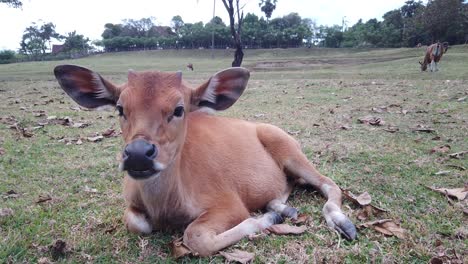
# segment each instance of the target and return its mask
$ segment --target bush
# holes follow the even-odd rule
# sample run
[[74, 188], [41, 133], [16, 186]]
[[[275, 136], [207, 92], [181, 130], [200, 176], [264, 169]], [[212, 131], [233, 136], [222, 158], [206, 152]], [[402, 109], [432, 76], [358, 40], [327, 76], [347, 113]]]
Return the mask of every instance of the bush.
[[0, 51], [0, 64], [6, 64], [16, 62], [16, 55], [14, 51], [8, 50], [2, 50], [4, 51]]

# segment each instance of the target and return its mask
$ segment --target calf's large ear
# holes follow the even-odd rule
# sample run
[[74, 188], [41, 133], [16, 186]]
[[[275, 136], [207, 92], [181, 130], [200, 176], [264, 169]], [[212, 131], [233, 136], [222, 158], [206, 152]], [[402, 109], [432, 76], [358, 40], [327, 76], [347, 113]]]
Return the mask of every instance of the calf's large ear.
[[191, 97], [192, 110], [195, 110], [201, 107], [208, 107], [217, 110], [225, 110], [234, 104], [245, 90], [250, 74], [247, 69], [240, 67], [233, 67], [221, 71], [215, 74], [206, 82], [193, 91]]
[[120, 95], [120, 89], [103, 78], [98, 74], [84, 67], [73, 65], [60, 65], [55, 67], [54, 72], [55, 76], [61, 87], [75, 102], [84, 107], [89, 108], [95, 108], [107, 105], [115, 105]]

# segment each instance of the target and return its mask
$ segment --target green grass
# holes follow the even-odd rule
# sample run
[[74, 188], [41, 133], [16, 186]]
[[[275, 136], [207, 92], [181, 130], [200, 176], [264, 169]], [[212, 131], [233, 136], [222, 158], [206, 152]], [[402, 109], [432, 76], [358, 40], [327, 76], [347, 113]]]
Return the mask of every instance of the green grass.
[[[332, 178], [342, 187], [357, 193], [367, 191], [372, 197], [373, 203], [389, 211], [377, 218], [397, 219], [407, 231], [407, 238], [385, 237], [371, 229], [360, 229], [358, 241], [349, 242], [341, 240], [327, 228], [321, 213], [324, 199], [315, 192], [297, 188], [288, 203], [313, 217], [306, 233], [299, 236], [271, 236], [253, 241], [243, 240], [232, 247], [256, 253], [254, 263], [426, 263], [443, 248], [450, 257], [453, 249], [463, 261], [468, 262], [467, 218], [462, 211], [468, 208], [467, 200], [449, 203], [443, 195], [431, 191], [424, 186], [460, 188], [468, 181], [467, 172], [450, 166], [468, 167], [467, 159], [449, 159], [447, 153], [429, 153], [432, 148], [447, 144], [451, 146], [450, 153], [468, 150], [468, 113], [467, 100], [457, 100], [468, 95], [468, 46], [458, 46], [450, 49], [440, 63], [441, 71], [434, 73], [420, 73], [418, 61], [422, 58], [423, 49], [319, 49], [245, 50], [244, 66], [252, 70], [249, 86], [239, 101], [229, 110], [219, 114], [260, 122], [272, 123], [296, 135], [306, 154], [322, 173]], [[0, 218], [0, 262], [35, 262], [44, 257], [57, 262], [89, 262], [104, 263], [115, 262], [172, 263], [168, 243], [182, 233], [154, 233], [150, 236], [140, 237], [127, 232], [121, 220], [124, 206], [121, 190], [122, 173], [118, 172], [116, 157], [123, 143], [119, 137], [107, 138], [97, 143], [67, 144], [59, 139], [87, 137], [111, 127], [118, 128], [115, 112], [75, 111], [76, 106], [60, 89], [52, 73], [57, 64], [72, 63], [91, 68], [114, 82], [125, 82], [127, 69], [141, 70], [154, 69], [169, 71], [183, 70], [185, 79], [192, 85], [200, 84], [215, 72], [230, 65], [233, 50], [218, 50], [213, 61], [208, 50], [179, 50], [104, 54], [71, 61], [22, 63], [0, 66], [0, 154], [0, 204], [0, 208], [12, 208], [13, 215]], [[10, 127], [6, 117], [13, 117], [20, 127], [33, 128], [40, 121], [51, 115], [71, 118], [76, 122], [90, 123], [87, 128], [73, 128], [60, 125], [49, 125], [31, 132], [35, 134], [28, 139]], [[357, 119], [367, 115], [382, 117], [386, 124], [381, 127], [358, 124]], [[185, 263], [224, 263], [220, 255], [208, 258], [186, 257], [178, 261]], [[49, 247], [59, 238], [68, 244], [64, 255], [56, 256]], [[356, 217], [356, 206], [345, 200], [344, 209], [356, 224], [362, 223]], [[419, 124], [435, 129], [436, 133], [418, 133], [412, 131]], [[373, 113], [371, 108], [387, 105], [388, 112]], [[40, 195], [49, 194], [52, 200], [42, 203], [36, 203]], [[392, 134], [383, 130], [390, 124], [400, 130]], [[195, 72], [185, 71], [185, 64], [194, 63]], [[18, 197], [6, 197], [11, 189], [18, 193]], [[37, 117], [33, 114], [43, 110], [47, 116]], [[435, 173], [445, 170], [451, 171], [443, 176]], [[344, 124], [349, 130], [340, 129]]]

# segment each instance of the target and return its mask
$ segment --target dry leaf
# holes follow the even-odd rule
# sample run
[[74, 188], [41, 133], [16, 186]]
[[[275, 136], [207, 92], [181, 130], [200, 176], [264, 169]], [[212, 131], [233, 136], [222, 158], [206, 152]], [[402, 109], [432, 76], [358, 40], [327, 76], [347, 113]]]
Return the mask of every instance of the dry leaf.
[[[357, 201], [357, 197], [352, 193], [348, 190], [344, 189], [341, 189], [344, 196], [348, 199], [354, 203], [358, 205], [362, 205]], [[384, 209], [383, 209], [371, 204], [368, 205], [371, 206], [374, 211], [375, 209], [375, 213], [386, 212], [388, 211]]]
[[56, 259], [60, 257], [65, 255], [67, 252], [67, 245], [65, 241], [58, 239], [51, 245], [49, 247], [51, 253], [53, 258]]
[[47, 201], [52, 200], [52, 197], [48, 194], [43, 194], [39, 195], [39, 196], [36, 202], [36, 203], [40, 204], [38, 203], [43, 203]]
[[400, 227], [391, 219], [381, 219], [383, 220], [378, 220], [364, 223], [358, 226], [360, 228], [364, 227], [368, 228], [370, 227], [381, 233], [385, 235], [391, 236], [395, 236], [401, 239], [405, 239], [405, 230]]
[[270, 232], [278, 235], [295, 234], [301, 234], [305, 232], [307, 228], [305, 227], [307, 226], [294, 226], [286, 224], [278, 224], [268, 227], [266, 230]]
[[445, 145], [441, 146], [438, 146], [431, 149], [430, 153], [444, 153], [448, 152], [451, 148], [450, 145]]
[[12, 198], [16, 198], [20, 196], [17, 192], [13, 190], [8, 190], [10, 191], [7, 191], [3, 197], [5, 199]]
[[107, 137], [105, 138], [111, 137], [115, 135], [115, 129], [111, 128], [108, 129], [103, 132], [102, 131], [102, 136]]
[[468, 195], [468, 188], [464, 187], [465, 188], [456, 188], [452, 189], [442, 188], [434, 188], [427, 186], [426, 187], [434, 191], [447, 195], [451, 197], [454, 197], [461, 201], [465, 199]]
[[5, 149], [0, 147], [0, 156], [4, 155], [6, 153]]
[[417, 126], [417, 127], [413, 129], [413, 132], [418, 132], [433, 133], [435, 132], [435, 130], [431, 128], [428, 128], [424, 126], [420, 125]]
[[170, 242], [171, 254], [172, 257], [176, 259], [188, 255], [192, 253], [190, 249], [186, 246], [183, 243], [183, 237], [181, 237]]
[[371, 110], [374, 112], [379, 113], [383, 113], [388, 111], [386, 110], [388, 110], [386, 106], [381, 106], [377, 107], [373, 107]]
[[371, 196], [366, 192], [363, 193], [357, 197], [356, 196], [356, 201], [362, 206], [369, 205], [371, 202]]
[[383, 129], [383, 130], [387, 132], [394, 133], [400, 130], [399, 129], [399, 128], [395, 126], [388, 126], [387, 128]]
[[84, 192], [91, 193], [98, 193], [98, 190], [94, 188], [91, 188], [86, 185], [85, 185], [83, 189]]
[[0, 218], [3, 217], [5, 217], [13, 215], [14, 211], [10, 208], [1, 208], [0, 211]]
[[78, 123], [73, 123], [71, 126], [75, 128], [84, 128], [90, 125], [87, 123], [80, 123], [76, 122]]
[[373, 214], [373, 210], [372, 206], [368, 205], [367, 205], [363, 207], [363, 208], [359, 210], [357, 214], [357, 218], [362, 221], [366, 220]]
[[382, 118], [370, 116], [365, 116], [367, 117], [358, 118], [358, 122], [362, 123], [363, 124], [367, 124], [375, 126], [380, 126], [385, 124], [385, 123]]
[[451, 158], [460, 159], [466, 154], [468, 153], [468, 151], [463, 151], [459, 152], [450, 154], [449, 155]]
[[306, 214], [305, 214], [302, 213], [297, 216], [297, 219], [291, 219], [291, 222], [295, 224], [302, 224], [308, 222], [310, 220], [310, 216]]
[[104, 137], [100, 135], [97, 136], [92, 137], [88, 137], [87, 139], [88, 141], [93, 142], [97, 142], [101, 141]]
[[231, 252], [227, 252], [221, 251], [218, 253], [221, 255], [225, 258], [228, 263], [231, 262], [238, 262], [244, 264], [249, 263], [254, 259], [255, 255], [254, 253], [250, 253], [248, 252], [235, 249]]

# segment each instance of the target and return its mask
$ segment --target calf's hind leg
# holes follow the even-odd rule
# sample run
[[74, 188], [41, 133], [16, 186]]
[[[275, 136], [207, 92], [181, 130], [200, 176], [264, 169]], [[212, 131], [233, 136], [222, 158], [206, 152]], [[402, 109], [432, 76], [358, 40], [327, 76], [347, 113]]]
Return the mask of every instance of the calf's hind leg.
[[293, 183], [288, 183], [287, 189], [286, 190], [281, 197], [280, 197], [269, 202], [266, 207], [266, 210], [271, 212], [272, 211], [277, 213], [283, 217], [287, 217], [296, 220], [298, 216], [298, 212], [296, 208], [291, 207], [285, 204], [289, 195], [291, 192], [293, 187]]
[[293, 138], [277, 127], [265, 124], [260, 124], [257, 128], [258, 137], [265, 148], [284, 171], [288, 175], [300, 181], [311, 185], [320, 191], [327, 199], [322, 211], [328, 226], [336, 230], [348, 239], [352, 240], [356, 238], [356, 229], [353, 223], [343, 213], [341, 209], [342, 195], [340, 188], [329, 178], [319, 173], [302, 152], [298, 143]]
[[247, 209], [241, 203], [234, 205], [230, 204], [210, 209], [203, 213], [193, 222], [189, 225], [185, 231], [183, 240], [185, 245], [189, 247], [192, 251], [197, 253], [202, 256], [208, 256], [224, 248], [236, 243], [246, 236], [256, 233], [274, 224], [280, 223], [283, 219], [275, 212], [269, 212], [257, 218], [250, 218]]

